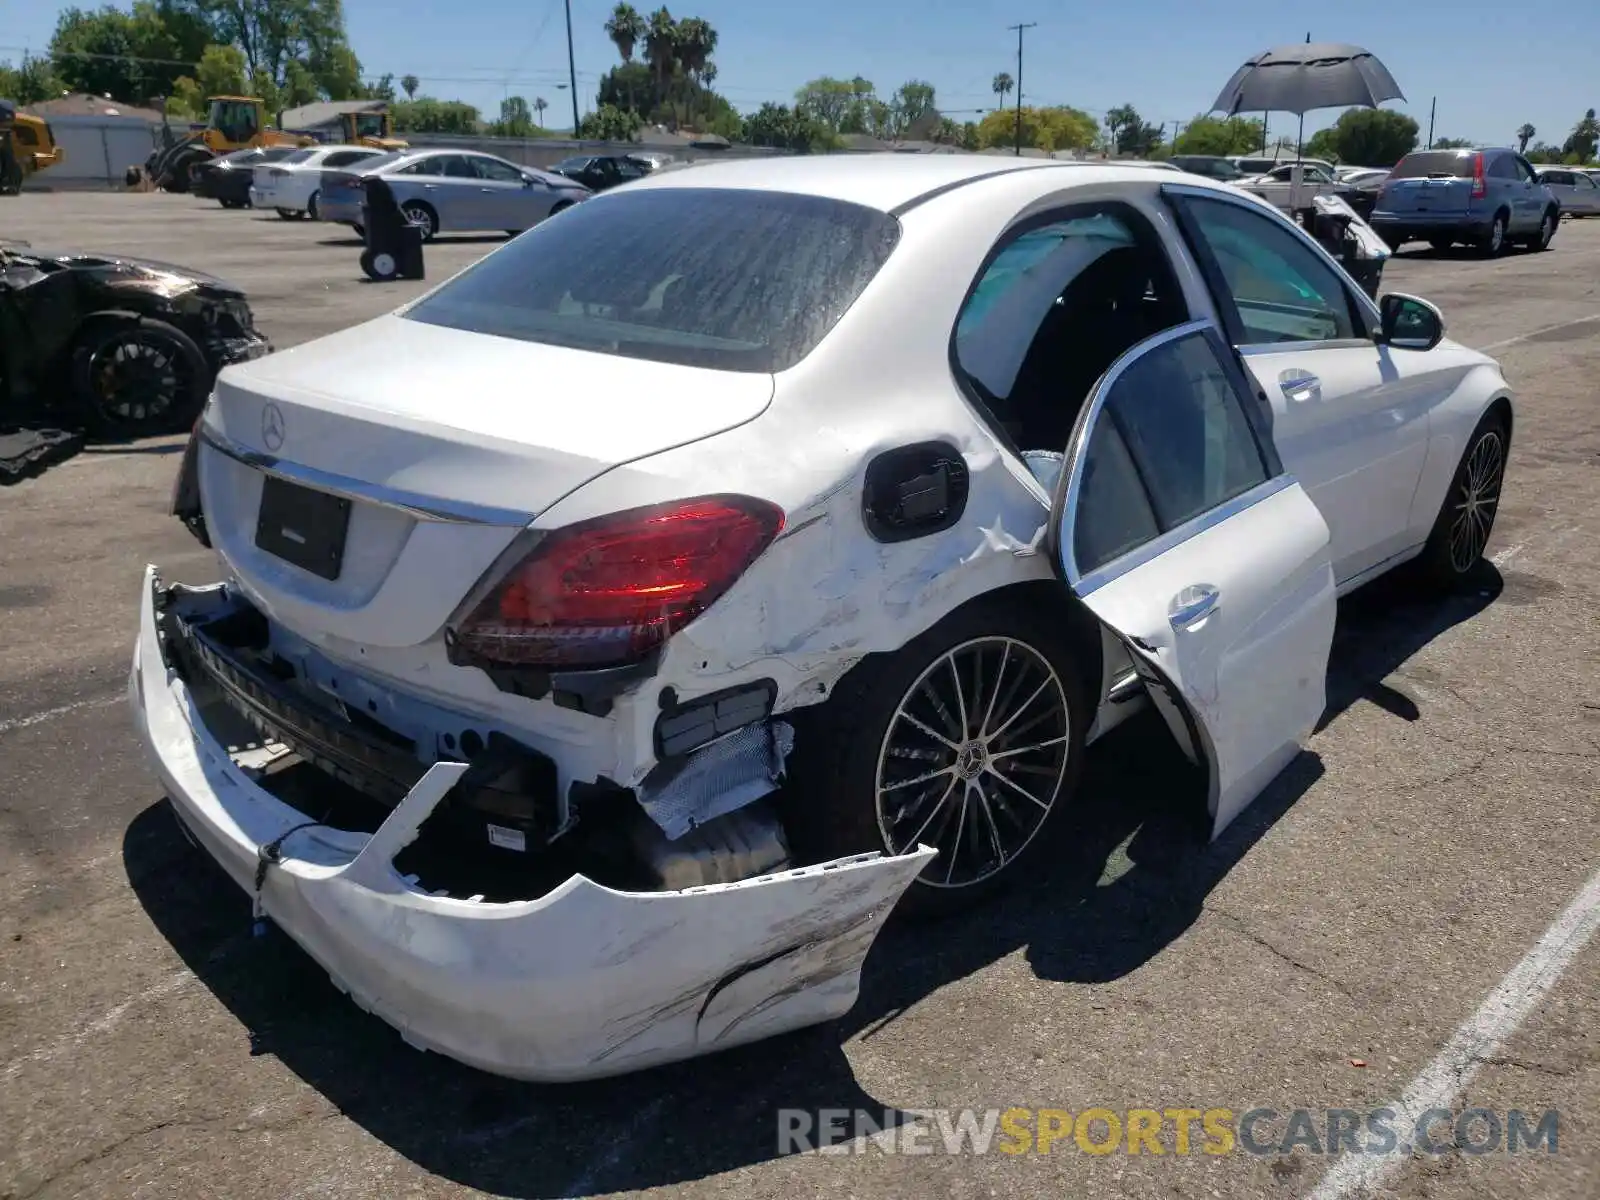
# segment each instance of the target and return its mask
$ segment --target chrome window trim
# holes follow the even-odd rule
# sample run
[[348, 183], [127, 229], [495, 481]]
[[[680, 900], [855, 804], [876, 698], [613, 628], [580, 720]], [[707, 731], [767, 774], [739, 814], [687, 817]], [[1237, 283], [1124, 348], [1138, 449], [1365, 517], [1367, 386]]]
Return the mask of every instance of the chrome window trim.
[[[1306, 245], [1318, 258], [1331, 267], [1348, 295], [1354, 297], [1358, 306], [1376, 323], [1375, 327], [1381, 326], [1381, 315], [1377, 304], [1360, 287], [1352, 286], [1344, 269], [1321, 245], [1296, 223], [1284, 216], [1282, 212], [1256, 198], [1246, 199], [1244, 194], [1230, 195], [1225, 192], [1181, 183], [1161, 183], [1162, 194], [1196, 197], [1235, 205], [1278, 222]], [[1324, 342], [1282, 342], [1275, 345], [1314, 348], [1347, 344], [1372, 345], [1369, 339], [1338, 339]]]
[[203, 423], [198, 432], [200, 439], [210, 447], [242, 464], [272, 476], [348, 499], [400, 511], [418, 520], [437, 523], [498, 526], [523, 528], [531, 524], [535, 516], [525, 512], [439, 498], [359, 480], [296, 463], [239, 444]]
[[[1106, 401], [1120, 377], [1135, 362], [1168, 343], [1217, 329], [1210, 319], [1199, 319], [1175, 326], [1141, 342], [1116, 362], [1099, 381], [1075, 429], [1057, 488], [1066, 488], [1061, 504], [1052, 507], [1060, 511], [1056, 541], [1061, 570], [1068, 584], [1080, 599], [1195, 536], [1297, 483], [1296, 479], [1284, 469], [1248, 490], [1195, 516], [1085, 574], [1079, 571], [1075, 555], [1075, 530], [1088, 442]], [[1247, 421], [1252, 437], [1259, 438], [1261, 433]]]

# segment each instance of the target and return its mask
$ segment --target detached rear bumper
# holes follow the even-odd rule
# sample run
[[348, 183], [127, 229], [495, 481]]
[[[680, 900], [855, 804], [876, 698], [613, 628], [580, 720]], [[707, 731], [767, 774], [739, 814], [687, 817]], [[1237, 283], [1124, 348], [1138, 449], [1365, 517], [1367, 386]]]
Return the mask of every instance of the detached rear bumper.
[[[855, 1002], [864, 957], [892, 906], [935, 853], [925, 847], [901, 856], [864, 855], [729, 884], [655, 893], [618, 892], [576, 875], [539, 899], [488, 904], [425, 893], [398, 875], [393, 859], [467, 768], [463, 763], [436, 763], [425, 772], [374, 835], [302, 826], [308, 818], [255, 784], [206, 728], [184, 681], [167, 661], [159, 611], [167, 599], [153, 568], [147, 568], [130, 682], [134, 720], [181, 821], [239, 885], [253, 895], [264, 846], [277, 842], [280, 856], [265, 870], [259, 898], [265, 912], [327, 971], [336, 986], [396, 1028], [407, 1042], [498, 1074], [555, 1082], [611, 1075], [707, 1053], [840, 1016]], [[181, 597], [195, 611], [229, 602], [220, 586]]]

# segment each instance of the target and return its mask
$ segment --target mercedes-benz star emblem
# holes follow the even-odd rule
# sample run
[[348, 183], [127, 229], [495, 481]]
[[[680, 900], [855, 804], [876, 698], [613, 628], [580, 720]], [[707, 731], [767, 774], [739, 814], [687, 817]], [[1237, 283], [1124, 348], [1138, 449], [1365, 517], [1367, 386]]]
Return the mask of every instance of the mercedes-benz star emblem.
[[262, 437], [265, 448], [270, 452], [277, 452], [282, 446], [285, 439], [285, 422], [283, 413], [276, 403], [269, 402], [264, 407], [262, 413]]

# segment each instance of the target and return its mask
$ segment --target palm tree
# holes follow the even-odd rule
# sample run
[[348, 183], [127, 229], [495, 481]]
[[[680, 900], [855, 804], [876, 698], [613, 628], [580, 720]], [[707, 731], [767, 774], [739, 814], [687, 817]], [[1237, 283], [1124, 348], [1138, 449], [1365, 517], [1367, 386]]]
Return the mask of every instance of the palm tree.
[[651, 14], [644, 38], [644, 56], [654, 75], [657, 104], [668, 104], [671, 80], [680, 66], [683, 40], [680, 27], [664, 5]]
[[617, 4], [603, 29], [615, 45], [623, 62], [632, 63], [636, 45], [647, 35], [646, 21], [630, 3], [622, 2]]
[[549, 106], [548, 101], [542, 97], [536, 97], [532, 106], [537, 115], [537, 123], [543, 129], [543, 113]]
[[1519, 127], [1516, 133], [1519, 145], [1519, 153], [1525, 154], [1528, 144], [1536, 135], [1536, 127], [1530, 123], [1525, 123]]
[[992, 89], [998, 97], [997, 109], [1003, 107], [1005, 103], [1005, 98], [1014, 88], [1014, 82], [1009, 73], [1002, 72], [995, 75], [992, 82]]
[[709, 63], [718, 41], [717, 31], [707, 22], [697, 17], [691, 17], [677, 23], [677, 51], [683, 70], [696, 81], [700, 80]]
[[415, 94], [420, 85], [420, 80], [413, 74], [407, 74], [402, 77], [400, 82], [408, 100], [414, 99]]

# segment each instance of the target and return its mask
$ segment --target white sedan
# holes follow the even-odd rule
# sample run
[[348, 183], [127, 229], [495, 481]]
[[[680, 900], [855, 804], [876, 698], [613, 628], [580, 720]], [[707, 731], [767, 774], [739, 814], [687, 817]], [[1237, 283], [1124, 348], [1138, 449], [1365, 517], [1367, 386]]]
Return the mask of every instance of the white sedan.
[[558, 214], [397, 312], [223, 373], [190, 446], [199, 494], [176, 507], [222, 555], [228, 581], [200, 589], [146, 579], [131, 691], [137, 721], [178, 814], [198, 842], [354, 997], [417, 1043], [496, 1072], [537, 1079], [590, 1078], [690, 1056], [839, 1015], [854, 1002], [863, 958], [890, 908], [952, 909], [1037, 866], [1049, 827], [1075, 803], [1084, 747], [1149, 698], [1208, 781], [1197, 800], [1221, 832], [1292, 759], [1322, 714], [1336, 596], [1404, 563], [1438, 586], [1472, 577], [1491, 533], [1512, 426], [1512, 394], [1495, 360], [1445, 339], [1437, 309], [1401, 294], [1376, 304], [1297, 226], [1238, 188], [1140, 167], [895, 154], [724, 162], [654, 175]]
[[347, 167], [383, 155], [383, 150], [361, 146], [333, 145], [303, 148], [274, 163], [256, 167], [253, 174], [250, 195], [252, 207], [259, 210], [274, 210], [284, 219], [317, 218], [322, 170]]

